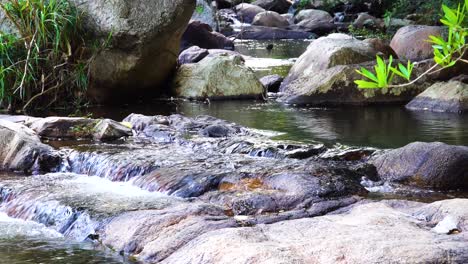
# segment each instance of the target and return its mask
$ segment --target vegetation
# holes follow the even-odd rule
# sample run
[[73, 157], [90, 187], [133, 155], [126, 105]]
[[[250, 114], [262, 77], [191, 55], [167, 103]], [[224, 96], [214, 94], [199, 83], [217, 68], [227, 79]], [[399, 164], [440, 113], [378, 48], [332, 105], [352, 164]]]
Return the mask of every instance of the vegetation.
[[[457, 8], [451, 8], [445, 5], [441, 5], [445, 16], [439, 21], [448, 27], [448, 35], [446, 39], [440, 36], [430, 36], [429, 42], [433, 43], [434, 53], [434, 60], [435, 64], [427, 71], [415, 79], [411, 80], [412, 71], [415, 64], [408, 61], [407, 65], [398, 64], [398, 67], [394, 67], [391, 56], [388, 63], [384, 63], [383, 59], [377, 56], [377, 64], [374, 68], [375, 74], [364, 68], [357, 71], [360, 75], [364, 76], [367, 80], [356, 80], [355, 82], [359, 88], [364, 89], [400, 87], [409, 85], [414, 83], [425, 75], [453, 66], [458, 63], [468, 63], [468, 60], [465, 59], [465, 54], [468, 48], [466, 41], [468, 34], [467, 26], [468, 8], [468, 0], [466, 0], [464, 5], [459, 4]], [[393, 78], [395, 74], [403, 78], [409, 82], [398, 85], [392, 84]]]
[[96, 52], [95, 45], [87, 47], [84, 40], [85, 33], [81, 26], [80, 17], [76, 9], [66, 0], [7, 0], [0, 4], [8, 25], [3, 24], [0, 33], [0, 108], [6, 108], [10, 110], [21, 108], [25, 110], [40, 107], [69, 105], [71, 101], [76, 105], [81, 104], [88, 85], [88, 73], [89, 63], [92, 58], [92, 54]]

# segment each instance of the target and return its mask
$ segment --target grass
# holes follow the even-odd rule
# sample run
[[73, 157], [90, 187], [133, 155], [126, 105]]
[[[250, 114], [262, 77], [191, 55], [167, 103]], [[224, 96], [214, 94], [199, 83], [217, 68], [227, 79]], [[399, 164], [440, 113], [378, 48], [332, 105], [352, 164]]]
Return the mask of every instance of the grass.
[[93, 54], [96, 50], [87, 47], [84, 39], [85, 33], [81, 26], [80, 15], [74, 6], [66, 0], [7, 0], [0, 5], [10, 25], [6, 30], [0, 32], [0, 108], [15, 110], [21, 109], [25, 111], [33, 109], [55, 106], [73, 106], [78, 102], [82, 102], [88, 85], [88, 67]]

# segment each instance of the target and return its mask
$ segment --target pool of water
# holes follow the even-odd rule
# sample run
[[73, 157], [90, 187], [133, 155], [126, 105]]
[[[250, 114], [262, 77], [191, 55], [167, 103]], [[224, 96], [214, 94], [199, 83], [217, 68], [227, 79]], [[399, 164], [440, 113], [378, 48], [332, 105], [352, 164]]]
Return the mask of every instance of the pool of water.
[[[338, 143], [353, 146], [362, 146], [382, 148], [397, 148], [415, 141], [439, 141], [455, 145], [468, 145], [468, 115], [408, 111], [402, 106], [343, 107], [339, 108], [299, 108], [287, 106], [273, 101], [268, 102], [254, 101], [214, 101], [209, 104], [184, 101], [160, 102], [145, 105], [114, 107], [99, 107], [91, 108], [81, 114], [91, 114], [94, 118], [103, 117], [121, 120], [131, 113], [139, 113], [148, 115], [181, 113], [189, 116], [210, 115], [249, 127], [276, 131], [285, 133], [278, 138], [307, 142], [314, 142], [318, 141], [330, 145]], [[64, 113], [47, 113], [60, 115]]]

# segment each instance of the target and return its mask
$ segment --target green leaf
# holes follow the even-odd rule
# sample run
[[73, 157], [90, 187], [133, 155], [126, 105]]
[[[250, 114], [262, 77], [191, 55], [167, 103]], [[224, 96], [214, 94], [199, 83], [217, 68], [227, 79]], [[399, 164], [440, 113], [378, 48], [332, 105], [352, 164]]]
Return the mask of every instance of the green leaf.
[[365, 68], [362, 67], [360, 71], [356, 71], [360, 74], [376, 82], [378, 82], [378, 78], [373, 73], [369, 71]]
[[373, 89], [380, 88], [378, 84], [374, 82], [370, 82], [362, 80], [358, 80], [354, 81], [358, 86], [358, 88], [363, 89]]

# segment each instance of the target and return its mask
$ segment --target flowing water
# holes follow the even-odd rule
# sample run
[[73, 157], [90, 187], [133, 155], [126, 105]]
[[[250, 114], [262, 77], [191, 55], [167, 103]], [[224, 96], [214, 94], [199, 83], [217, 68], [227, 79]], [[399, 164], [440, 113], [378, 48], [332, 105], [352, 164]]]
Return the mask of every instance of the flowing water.
[[[109, 146], [102, 144], [91, 152], [80, 152], [81, 145], [69, 150], [72, 163], [64, 164], [64, 170], [71, 172], [28, 177], [0, 173], [0, 263], [71, 263], [127, 263], [127, 259], [97, 244], [82, 234], [92, 234], [99, 222], [122, 211], [152, 209], [178, 204], [177, 199], [158, 193], [146, 191], [157, 188], [151, 185], [151, 180], [141, 176], [166, 162], [177, 165], [177, 157], [173, 157], [167, 149], [161, 148], [147, 149], [138, 144], [127, 146], [116, 144]], [[244, 101], [213, 102], [209, 104], [184, 101], [156, 101], [150, 104], [128, 105], [117, 107], [95, 107], [78, 114], [83, 115], [89, 114], [96, 118], [103, 117], [121, 120], [131, 113], [150, 115], [178, 113], [193, 117], [201, 115], [208, 115], [234, 122], [247, 127], [282, 132], [277, 138], [312, 143], [321, 142], [328, 146], [339, 144], [360, 147], [397, 148], [415, 141], [441, 141], [449, 144], [468, 145], [468, 115], [410, 112], [399, 106], [328, 108], [298, 108], [282, 105], [276, 102]], [[286, 75], [293, 63], [307, 48], [309, 41], [241, 41], [236, 43], [237, 50], [246, 56], [246, 64], [254, 69], [259, 77], [271, 74]], [[447, 194], [434, 193], [433, 199], [446, 199]], [[387, 186], [379, 186], [377, 191], [385, 194]], [[70, 113], [50, 112], [43, 115], [64, 115]], [[22, 220], [9, 217], [5, 212], [11, 215], [19, 216]], [[55, 146], [71, 145], [67, 142], [61, 142]], [[382, 199], [382, 194], [376, 194], [373, 198]], [[87, 142], [80, 142], [88, 150]], [[448, 194], [453, 196], [460, 197], [460, 194]], [[146, 188], [139, 188], [141, 184], [145, 184]]]

